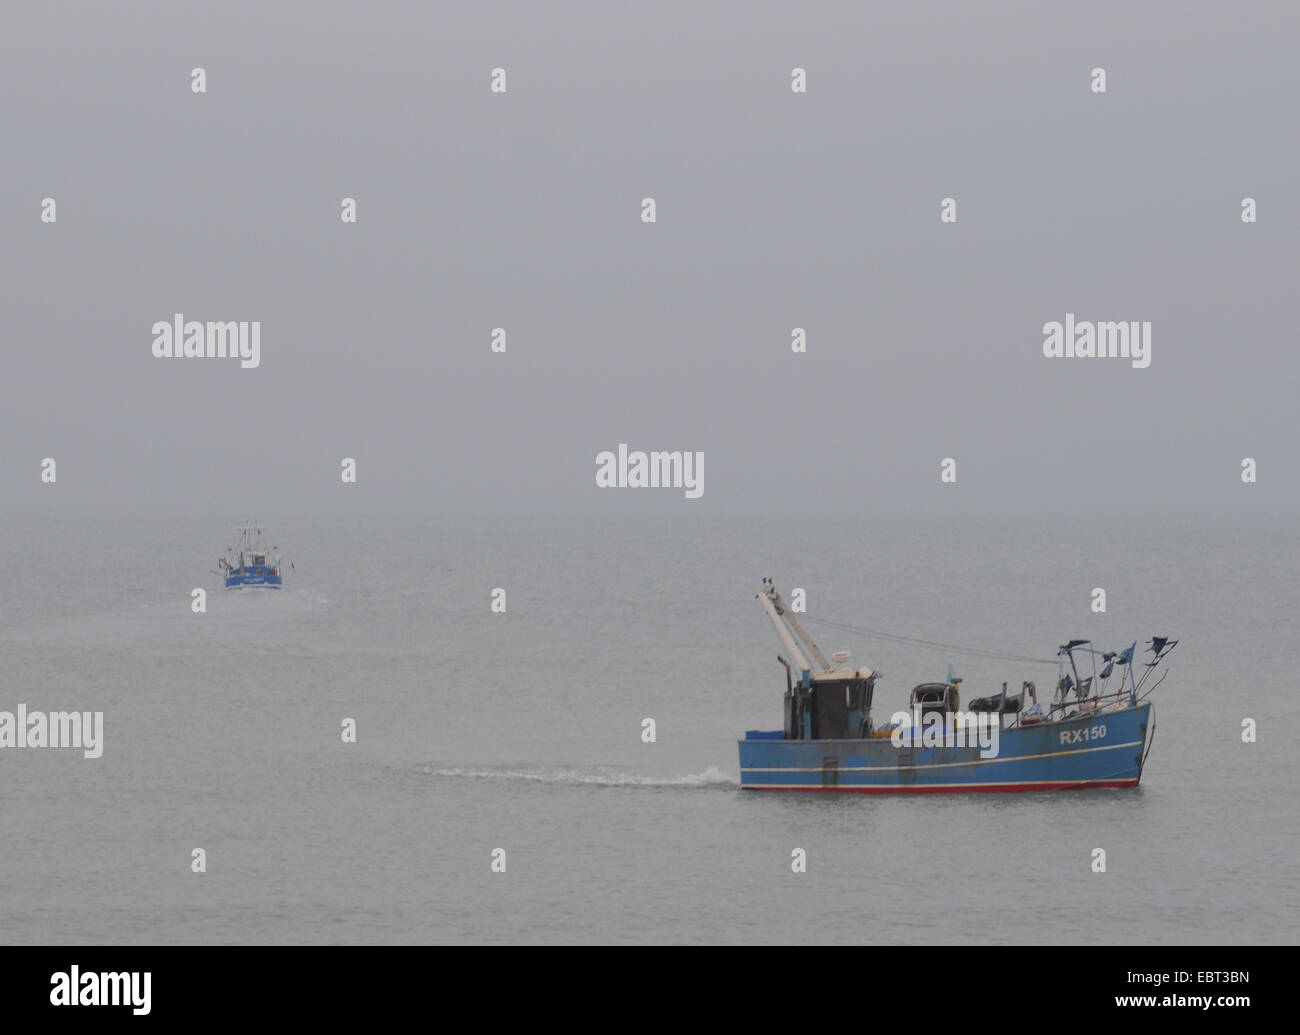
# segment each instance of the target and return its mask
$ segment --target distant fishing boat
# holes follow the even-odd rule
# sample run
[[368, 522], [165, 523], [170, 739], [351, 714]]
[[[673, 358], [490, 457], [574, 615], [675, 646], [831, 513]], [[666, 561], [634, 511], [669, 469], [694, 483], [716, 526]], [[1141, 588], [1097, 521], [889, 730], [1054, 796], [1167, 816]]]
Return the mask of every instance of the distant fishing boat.
[[218, 559], [219, 573], [224, 577], [225, 588], [260, 587], [279, 589], [282, 584], [281, 560], [274, 546], [268, 547], [263, 538], [262, 529], [253, 523], [236, 528], [237, 543], [228, 549], [226, 556]]
[[[745, 789], [882, 793], [1008, 792], [1089, 788], [1130, 788], [1138, 785], [1154, 735], [1153, 709], [1147, 698], [1163, 678], [1144, 690], [1153, 670], [1178, 643], [1166, 637], [1153, 637], [1147, 649], [1153, 654], [1140, 679], [1134, 675], [1136, 642], [1124, 651], [1097, 651], [1087, 640], [1071, 640], [1057, 649], [1058, 690], [1046, 708], [1038, 703], [1035, 683], [1025, 680], [1019, 694], [1010, 695], [1004, 682], [1000, 693], [973, 700], [967, 713], [960, 710], [959, 679], [949, 670], [947, 681], [918, 684], [911, 692], [907, 711], [894, 713], [888, 722], [878, 723], [873, 712], [874, 690], [881, 673], [867, 667], [849, 668], [847, 653], [836, 653], [831, 664], [790, 612], [770, 580], [764, 579], [759, 599], [790, 658], [777, 657], [786, 670], [783, 729], [771, 731], [750, 730], [739, 744], [741, 785]], [[1092, 674], [1080, 674], [1090, 660]], [[1118, 685], [1110, 685], [1118, 669]]]

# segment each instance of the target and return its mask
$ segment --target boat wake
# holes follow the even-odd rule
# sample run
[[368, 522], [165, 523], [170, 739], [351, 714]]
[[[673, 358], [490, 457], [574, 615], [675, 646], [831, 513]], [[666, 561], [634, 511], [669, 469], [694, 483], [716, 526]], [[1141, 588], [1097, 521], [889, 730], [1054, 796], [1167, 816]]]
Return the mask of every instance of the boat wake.
[[223, 602], [228, 604], [230, 610], [264, 607], [285, 610], [310, 610], [330, 606], [331, 600], [316, 590], [298, 587], [272, 590], [262, 586], [236, 586], [223, 590], [213, 590], [208, 593], [208, 611], [219, 608]]
[[416, 769], [423, 775], [444, 778], [515, 781], [581, 786], [660, 788], [680, 787], [687, 788], [733, 788], [739, 786], [739, 781], [711, 765], [700, 773], [676, 777], [647, 776], [604, 767], [593, 767], [578, 769], [560, 767], [546, 768], [492, 767], [455, 767], [441, 768], [423, 764]]

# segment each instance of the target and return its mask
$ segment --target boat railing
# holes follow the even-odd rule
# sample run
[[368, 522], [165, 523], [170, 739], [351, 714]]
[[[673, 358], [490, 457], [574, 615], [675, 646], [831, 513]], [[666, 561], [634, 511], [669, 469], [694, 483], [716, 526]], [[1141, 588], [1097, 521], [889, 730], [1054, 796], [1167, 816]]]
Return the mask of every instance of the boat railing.
[[1096, 694], [1082, 699], [1054, 703], [1047, 709], [1047, 721], [1051, 721], [1053, 717], [1058, 717], [1057, 712], [1064, 712], [1069, 709], [1093, 712], [1099, 711], [1104, 706], [1108, 707], [1131, 700], [1131, 691], [1123, 687], [1113, 692]]

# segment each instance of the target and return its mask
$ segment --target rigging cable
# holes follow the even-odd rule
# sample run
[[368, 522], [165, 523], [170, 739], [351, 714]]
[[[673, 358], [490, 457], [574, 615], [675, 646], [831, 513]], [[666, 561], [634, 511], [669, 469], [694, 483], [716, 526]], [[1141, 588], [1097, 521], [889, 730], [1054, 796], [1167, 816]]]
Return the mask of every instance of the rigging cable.
[[963, 654], [997, 660], [1003, 660], [1031, 664], [1043, 664], [1058, 665], [1058, 659], [1049, 660], [1022, 654], [1003, 653], [976, 648], [963, 647], [931, 640], [904, 636], [863, 628], [832, 620], [803, 615], [804, 620], [820, 623], [844, 631], [909, 645], [929, 647], [943, 650], [952, 653]]

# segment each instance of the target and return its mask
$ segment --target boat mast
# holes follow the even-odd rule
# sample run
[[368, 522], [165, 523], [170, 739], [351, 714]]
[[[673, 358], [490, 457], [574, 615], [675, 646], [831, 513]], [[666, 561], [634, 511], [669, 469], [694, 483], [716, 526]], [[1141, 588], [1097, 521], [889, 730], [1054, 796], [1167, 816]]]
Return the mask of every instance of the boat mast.
[[792, 635], [792, 631], [816, 659], [824, 673], [832, 673], [834, 668], [791, 613], [770, 579], [763, 578], [763, 589], [757, 596], [773, 624], [782, 642], [800, 670], [805, 681], [812, 675], [812, 666]]

